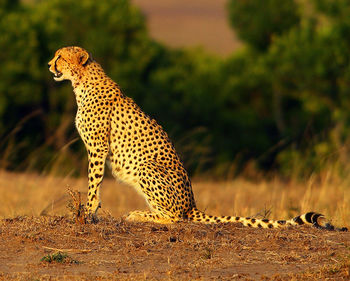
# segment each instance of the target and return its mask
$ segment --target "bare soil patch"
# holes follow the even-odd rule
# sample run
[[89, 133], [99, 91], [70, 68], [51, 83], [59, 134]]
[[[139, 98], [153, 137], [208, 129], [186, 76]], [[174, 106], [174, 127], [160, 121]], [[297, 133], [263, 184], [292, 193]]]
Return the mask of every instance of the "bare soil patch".
[[[332, 232], [305, 227], [271, 230], [246, 228], [236, 224], [206, 225], [187, 223], [167, 225], [128, 223], [110, 216], [101, 217], [97, 224], [78, 225], [68, 216], [23, 217], [0, 220], [0, 280], [230, 280], [234, 279], [249, 280], [317, 280], [329, 278], [333, 280], [348, 280], [350, 265], [350, 233]], [[63, 261], [40, 261], [44, 257], [59, 252], [68, 255]]]

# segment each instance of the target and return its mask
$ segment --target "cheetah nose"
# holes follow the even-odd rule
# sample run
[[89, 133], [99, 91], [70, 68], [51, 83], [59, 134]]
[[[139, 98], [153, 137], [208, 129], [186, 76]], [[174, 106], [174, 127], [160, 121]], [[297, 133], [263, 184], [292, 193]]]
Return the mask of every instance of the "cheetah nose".
[[51, 66], [51, 64], [49, 62], [48, 65], [49, 69]]

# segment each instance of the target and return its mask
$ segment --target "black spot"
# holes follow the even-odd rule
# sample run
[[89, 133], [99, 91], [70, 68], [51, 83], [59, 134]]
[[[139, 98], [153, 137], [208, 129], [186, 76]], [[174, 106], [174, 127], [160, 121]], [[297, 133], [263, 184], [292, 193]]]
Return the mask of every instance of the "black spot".
[[314, 213], [314, 214], [311, 219], [313, 224], [319, 225], [318, 222], [318, 218], [322, 216], [321, 214]]
[[304, 221], [300, 218], [302, 217], [298, 216], [293, 219], [298, 225], [303, 225], [304, 223]]
[[273, 228], [273, 226], [270, 222], [268, 225], [268, 228]]
[[309, 212], [305, 214], [305, 218], [307, 222], [312, 223], [313, 222], [312, 218], [315, 213], [311, 212]]

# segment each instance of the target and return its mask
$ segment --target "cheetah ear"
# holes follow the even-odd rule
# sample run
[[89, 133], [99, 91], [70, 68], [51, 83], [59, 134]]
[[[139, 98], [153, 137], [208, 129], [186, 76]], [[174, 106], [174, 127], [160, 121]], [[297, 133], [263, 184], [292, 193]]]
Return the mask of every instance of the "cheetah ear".
[[84, 50], [80, 52], [78, 56], [79, 63], [84, 66], [85, 66], [90, 56], [89, 53]]

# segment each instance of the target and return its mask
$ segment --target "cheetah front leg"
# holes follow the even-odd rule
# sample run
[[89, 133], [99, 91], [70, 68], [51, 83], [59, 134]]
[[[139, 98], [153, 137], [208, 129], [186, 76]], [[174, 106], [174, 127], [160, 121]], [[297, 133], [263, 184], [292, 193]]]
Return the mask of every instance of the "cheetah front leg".
[[94, 123], [99, 125], [94, 126], [90, 126], [91, 130], [87, 131], [86, 129], [81, 135], [85, 144], [88, 154], [88, 193], [86, 207], [87, 216], [94, 221], [98, 220], [96, 214], [99, 207], [101, 207], [100, 192], [101, 184], [104, 176], [105, 166], [106, 159], [109, 151], [109, 134], [110, 130], [108, 121], [98, 123], [98, 118]]
[[100, 153], [89, 151], [88, 150], [89, 158], [88, 181], [89, 181], [88, 188], [88, 193], [86, 206], [87, 210], [87, 215], [94, 221], [98, 220], [96, 215], [97, 211], [101, 206], [100, 194], [100, 190], [104, 174], [105, 164], [107, 153]]

